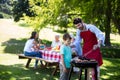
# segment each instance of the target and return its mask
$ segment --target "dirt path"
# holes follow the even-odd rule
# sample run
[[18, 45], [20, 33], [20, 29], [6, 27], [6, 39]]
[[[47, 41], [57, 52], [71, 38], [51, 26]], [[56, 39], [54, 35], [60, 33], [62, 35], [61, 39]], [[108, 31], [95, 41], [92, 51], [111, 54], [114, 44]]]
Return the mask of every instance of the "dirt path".
[[[19, 25], [12, 20], [10, 19], [0, 19], [0, 43], [3, 42], [8, 41], [10, 39], [16, 39], [25, 38], [29, 38], [30, 34], [32, 30], [33, 29], [17, 26]], [[41, 36], [38, 36], [42, 39], [44, 39], [52, 41], [54, 39], [54, 35], [57, 34], [59, 33], [57, 33], [52, 31], [52, 29], [46, 28], [45, 28], [41, 30], [39, 35]]]
[[19, 27], [13, 20], [9, 19], [0, 19], [0, 42], [4, 42], [9, 40], [10, 39], [16, 39], [28, 37], [28, 35], [31, 31], [32, 29], [25, 28], [23, 27]]

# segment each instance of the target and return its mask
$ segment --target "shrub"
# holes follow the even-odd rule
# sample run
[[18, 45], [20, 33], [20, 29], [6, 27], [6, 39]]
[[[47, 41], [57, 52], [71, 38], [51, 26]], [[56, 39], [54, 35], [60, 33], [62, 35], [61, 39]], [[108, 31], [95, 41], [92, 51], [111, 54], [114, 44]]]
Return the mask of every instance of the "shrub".
[[101, 48], [101, 50], [103, 57], [112, 58], [120, 58], [120, 49], [116, 48]]
[[4, 18], [2, 14], [0, 14], [0, 18]]

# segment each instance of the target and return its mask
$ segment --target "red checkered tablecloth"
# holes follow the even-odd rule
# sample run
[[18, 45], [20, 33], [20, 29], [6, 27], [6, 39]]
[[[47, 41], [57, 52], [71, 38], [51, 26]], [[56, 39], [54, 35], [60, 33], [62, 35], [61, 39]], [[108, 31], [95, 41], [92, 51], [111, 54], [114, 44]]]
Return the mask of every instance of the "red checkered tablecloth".
[[42, 53], [42, 58], [47, 60], [51, 60], [56, 62], [60, 62], [61, 55], [59, 54], [61, 53], [51, 50], [40, 50]]

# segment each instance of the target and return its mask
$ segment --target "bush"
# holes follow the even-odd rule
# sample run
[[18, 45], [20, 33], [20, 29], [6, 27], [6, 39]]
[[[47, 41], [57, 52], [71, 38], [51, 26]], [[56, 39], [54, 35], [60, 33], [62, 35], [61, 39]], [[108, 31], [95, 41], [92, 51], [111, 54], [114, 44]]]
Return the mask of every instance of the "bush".
[[103, 57], [112, 58], [120, 58], [120, 49], [114, 48], [101, 48], [101, 50]]
[[4, 18], [2, 14], [0, 14], [0, 18]]

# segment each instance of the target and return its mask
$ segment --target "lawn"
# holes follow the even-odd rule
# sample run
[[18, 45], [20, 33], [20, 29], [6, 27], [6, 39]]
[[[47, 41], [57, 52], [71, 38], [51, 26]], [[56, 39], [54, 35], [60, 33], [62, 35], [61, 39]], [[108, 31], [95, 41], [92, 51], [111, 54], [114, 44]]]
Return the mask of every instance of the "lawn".
[[[25, 66], [26, 60], [21, 59], [23, 60], [18, 59], [18, 56], [14, 54], [0, 54], [0, 80], [58, 80], [59, 78], [59, 71], [57, 72], [58, 73], [54, 75], [56, 76], [51, 76], [51, 72], [53, 71], [53, 67], [43, 68], [34, 69], [33, 67], [34, 63], [34, 59], [32, 62], [30, 66], [30, 68], [25, 68]], [[104, 58], [104, 63], [101, 68], [101, 80], [119, 80], [120, 76], [120, 59]], [[72, 79], [70, 80], [77, 80], [78, 77], [77, 74], [73, 73], [72, 75]]]
[[[29, 34], [31, 31], [31, 29], [15, 26], [17, 25], [12, 22], [9, 22], [5, 20], [6, 21], [2, 20], [2, 21], [0, 20], [1, 29], [0, 30], [0, 46], [0, 80], [58, 80], [59, 78], [59, 71], [54, 75], [56, 76], [51, 76], [51, 72], [52, 72], [54, 67], [43, 68], [39, 68], [35, 70], [33, 67], [34, 63], [34, 59], [30, 65], [30, 68], [25, 68], [26, 60], [20, 59], [19, 60], [17, 54], [20, 53], [22, 53], [23, 47], [26, 40], [29, 36]], [[101, 49], [103, 53], [103, 60], [104, 64], [101, 67], [101, 77], [100, 75], [101, 80], [119, 80], [120, 78], [120, 54], [119, 56], [120, 50], [120, 36], [118, 35], [113, 35], [112, 33], [111, 38], [112, 45], [114, 45], [114, 48], [101, 48]], [[49, 41], [45, 40], [49, 37], [46, 37], [47, 34], [46, 31], [49, 33], [53, 33], [53, 34], [56, 33], [51, 31], [51, 29], [50, 32], [48, 32], [49, 30], [50, 29], [44, 29], [41, 32], [41, 37], [45, 43]], [[79, 80], [76, 78], [78, 78], [77, 74], [73, 73], [72, 75], [72, 79], [70, 80]], [[45, 33], [44, 35], [42, 34]], [[52, 38], [51, 39], [52, 41]]]

